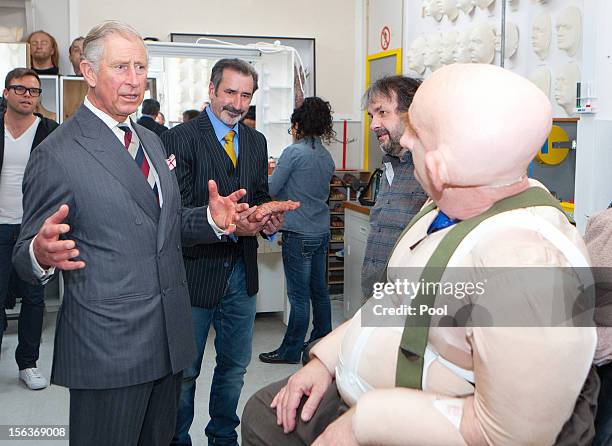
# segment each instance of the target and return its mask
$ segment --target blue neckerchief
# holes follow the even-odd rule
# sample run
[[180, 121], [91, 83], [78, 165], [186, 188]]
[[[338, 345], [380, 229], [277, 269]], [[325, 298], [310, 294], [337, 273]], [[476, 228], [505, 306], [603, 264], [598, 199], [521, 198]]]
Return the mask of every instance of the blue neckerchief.
[[428, 235], [439, 230], [446, 228], [455, 224], [461, 220], [456, 219], [452, 219], [440, 210], [438, 214], [435, 218], [428, 229], [427, 232]]
[[223, 139], [230, 130], [234, 130], [235, 134], [233, 142], [234, 144], [234, 149], [236, 156], [237, 160], [239, 156], [239, 124], [237, 123], [231, 128], [221, 121], [212, 111], [208, 105], [205, 110], [210, 120], [214, 130], [217, 139], [223, 148], [224, 144]]

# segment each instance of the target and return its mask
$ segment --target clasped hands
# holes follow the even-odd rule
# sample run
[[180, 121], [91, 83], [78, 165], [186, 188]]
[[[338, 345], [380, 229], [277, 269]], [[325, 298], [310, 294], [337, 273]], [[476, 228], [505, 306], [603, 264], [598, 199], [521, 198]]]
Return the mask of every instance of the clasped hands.
[[[286, 201], [271, 201], [258, 206], [249, 207], [247, 203], [237, 203], [247, 192], [243, 189], [235, 192], [226, 197], [220, 197], [214, 181], [209, 180], [209, 206], [212, 217], [216, 224], [228, 234], [232, 232], [239, 236], [253, 236], [261, 232], [267, 235], [275, 234], [284, 225], [284, 212], [295, 210], [300, 206], [300, 202]], [[231, 212], [233, 207], [236, 212]]]
[[270, 201], [258, 206], [254, 206], [238, 214], [236, 234], [240, 236], [253, 236], [260, 232], [260, 231], [267, 235], [273, 234], [281, 228], [284, 222], [284, 213], [296, 209], [300, 206], [300, 202], [286, 201]]

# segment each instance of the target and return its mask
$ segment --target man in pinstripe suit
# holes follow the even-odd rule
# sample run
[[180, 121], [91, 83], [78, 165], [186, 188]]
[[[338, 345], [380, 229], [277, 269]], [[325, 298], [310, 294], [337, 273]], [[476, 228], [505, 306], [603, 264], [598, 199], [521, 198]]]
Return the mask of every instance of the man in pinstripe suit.
[[[192, 366], [184, 371], [174, 444], [190, 445], [189, 429], [194, 417], [195, 382], [199, 374], [208, 332], [212, 324], [215, 330], [216, 365], [212, 382], [209, 407], [210, 421], [205, 430], [210, 445], [236, 445], [239, 420], [236, 410], [243, 383], [243, 378], [251, 358], [252, 338], [256, 304], [254, 296], [258, 290], [256, 233], [271, 234], [282, 226], [282, 214], [256, 223], [248, 223], [246, 217], [254, 208], [243, 213], [237, 224], [236, 237], [226, 238], [212, 245], [185, 247], [183, 251], [192, 306], [192, 312], [197, 349], [197, 357]], [[237, 59], [221, 59], [212, 69], [209, 89], [210, 105], [195, 119], [173, 128], [161, 135], [168, 154], [175, 154], [177, 162], [176, 169], [184, 207], [204, 206], [210, 199], [205, 183], [212, 178], [218, 183], [220, 192], [227, 195], [243, 187], [248, 191], [244, 199], [251, 207], [269, 201], [267, 175], [267, 147], [265, 137], [260, 133], [238, 122], [247, 113], [253, 94], [257, 88], [257, 73], [247, 62]]]
[[220, 197], [213, 182], [208, 185], [210, 196], [207, 207], [182, 209], [176, 178], [165, 158], [163, 146], [155, 134], [128, 119], [142, 101], [147, 77], [147, 53], [142, 39], [132, 27], [116, 22], [106, 22], [93, 28], [85, 39], [81, 70], [90, 88], [83, 106], [33, 153], [24, 176], [24, 215], [21, 233], [13, 254], [15, 267], [22, 278], [34, 283], [45, 283], [56, 268], [63, 270], [65, 290], [57, 321], [52, 382], [70, 388], [70, 445], [168, 445], [174, 430], [182, 370], [192, 363], [195, 353], [185, 272], [181, 254], [182, 247], [217, 241], [220, 235], [230, 232], [239, 212], [248, 206], [236, 203], [246, 191], [239, 191], [228, 197]]

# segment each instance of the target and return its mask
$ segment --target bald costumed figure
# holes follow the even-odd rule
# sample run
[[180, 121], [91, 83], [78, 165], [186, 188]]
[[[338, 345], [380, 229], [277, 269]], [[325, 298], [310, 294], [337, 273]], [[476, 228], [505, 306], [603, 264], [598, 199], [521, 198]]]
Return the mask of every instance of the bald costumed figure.
[[[577, 288], [517, 281], [501, 301], [527, 319], [525, 325], [450, 326], [434, 325], [426, 318], [410, 315], [401, 316], [399, 326], [372, 323], [372, 309], [379, 301], [371, 299], [348, 321], [336, 328], [310, 350], [310, 363], [289, 378], [261, 389], [248, 401], [243, 414], [242, 437], [245, 445], [359, 445], [448, 446], [577, 444], [559, 442], [558, 437], [571, 417], [592, 364], [597, 337], [594, 326], [557, 326], [547, 321], [547, 312], [570, 297], [563, 292]], [[528, 80], [498, 67], [481, 64], [455, 64], [439, 69], [420, 86], [405, 118], [406, 128], [400, 143], [411, 150], [417, 179], [431, 199], [401, 234], [388, 263], [387, 283], [394, 283], [410, 268], [435, 283], [435, 270], [483, 269], [489, 267], [542, 267], [569, 270], [576, 286], [589, 282], [577, 272], [579, 267], [589, 267], [589, 257], [582, 238], [544, 187], [526, 176], [528, 166], [551, 129], [551, 107], [548, 98]], [[431, 297], [417, 291], [410, 307], [417, 307]], [[495, 301], [496, 292], [486, 295], [480, 302]]]

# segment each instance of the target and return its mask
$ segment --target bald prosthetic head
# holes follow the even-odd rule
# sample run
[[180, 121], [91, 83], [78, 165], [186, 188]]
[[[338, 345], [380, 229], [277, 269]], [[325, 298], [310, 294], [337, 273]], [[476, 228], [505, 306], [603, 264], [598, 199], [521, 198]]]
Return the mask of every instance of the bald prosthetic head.
[[408, 126], [401, 143], [412, 150], [417, 178], [432, 198], [437, 201], [442, 198], [446, 189], [487, 188], [493, 190], [524, 181], [528, 165], [549, 134], [551, 126], [551, 107], [548, 98], [530, 81], [502, 68], [486, 64], [454, 64], [440, 69], [424, 82], [417, 92], [408, 113]]

